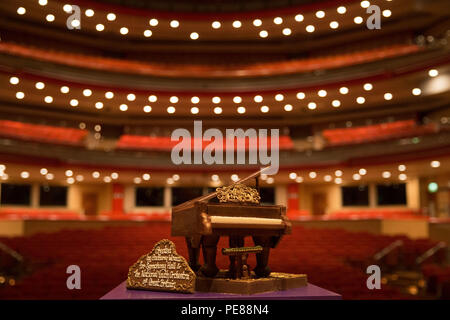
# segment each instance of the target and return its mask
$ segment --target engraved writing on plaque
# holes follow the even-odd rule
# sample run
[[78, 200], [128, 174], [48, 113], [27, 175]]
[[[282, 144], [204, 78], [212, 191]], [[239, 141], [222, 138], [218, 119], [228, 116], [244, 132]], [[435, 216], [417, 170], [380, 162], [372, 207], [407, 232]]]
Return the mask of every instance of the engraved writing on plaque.
[[175, 244], [171, 240], [164, 239], [155, 244], [151, 252], [143, 256], [132, 266], [129, 269], [127, 281], [127, 288], [131, 289], [135, 289], [176, 292], [193, 293], [195, 290], [196, 275], [189, 266], [186, 260], [176, 252]]

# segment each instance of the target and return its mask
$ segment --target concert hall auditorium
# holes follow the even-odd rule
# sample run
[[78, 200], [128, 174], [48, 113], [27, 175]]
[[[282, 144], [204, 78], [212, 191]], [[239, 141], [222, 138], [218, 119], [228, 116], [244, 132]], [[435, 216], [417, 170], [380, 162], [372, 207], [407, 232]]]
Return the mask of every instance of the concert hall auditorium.
[[[307, 275], [307, 282], [347, 300], [450, 300], [450, 4], [448, 0], [245, 0], [1, 0], [0, 5], [0, 300], [99, 300], [126, 280], [131, 266], [163, 239], [173, 240], [178, 254], [191, 262], [192, 242], [179, 235], [189, 229], [203, 240], [207, 231], [222, 230], [217, 246], [217, 269], [226, 270], [231, 259], [224, 254], [245, 245], [251, 271], [265, 250], [250, 231], [239, 246], [230, 248], [235, 229], [253, 228], [258, 235], [275, 228], [277, 223], [286, 227], [271, 250], [269, 264], [272, 272]], [[238, 196], [257, 197], [257, 205], [236, 200], [236, 215], [220, 216], [222, 199], [218, 195], [225, 187], [248, 191]], [[196, 220], [184, 219], [181, 211], [176, 234], [174, 214], [196, 199], [210, 199], [218, 214], [199, 212]], [[250, 215], [249, 211], [264, 212], [262, 206], [281, 208], [281, 219]], [[206, 265], [208, 245], [204, 245], [198, 261]], [[71, 286], [71, 278], [78, 273], [77, 285]]]

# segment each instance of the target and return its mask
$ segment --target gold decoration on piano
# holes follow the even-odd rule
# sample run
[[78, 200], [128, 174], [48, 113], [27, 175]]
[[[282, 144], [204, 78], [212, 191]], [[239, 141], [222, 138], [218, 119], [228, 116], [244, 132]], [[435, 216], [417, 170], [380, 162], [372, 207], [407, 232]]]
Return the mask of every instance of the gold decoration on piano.
[[217, 197], [220, 202], [229, 202], [244, 203], [248, 203], [259, 204], [261, 199], [259, 194], [257, 190], [251, 187], [241, 184], [234, 184], [236, 185], [220, 187], [216, 189], [217, 193]]

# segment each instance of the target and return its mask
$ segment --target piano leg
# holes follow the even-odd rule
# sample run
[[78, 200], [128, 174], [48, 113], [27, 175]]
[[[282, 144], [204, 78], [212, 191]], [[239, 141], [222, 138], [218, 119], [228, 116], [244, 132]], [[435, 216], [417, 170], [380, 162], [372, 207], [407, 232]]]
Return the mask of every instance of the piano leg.
[[258, 236], [253, 236], [253, 240], [255, 245], [258, 246], [258, 245], [263, 247], [263, 251], [261, 253], [257, 253], [256, 255], [257, 265], [254, 269], [253, 272], [254, 271], [257, 277], [266, 277], [270, 275], [271, 271], [271, 270], [268, 265], [269, 255], [272, 242], [272, 237]]
[[202, 248], [204, 261], [204, 265], [200, 269], [200, 273], [207, 277], [215, 277], [219, 270], [216, 265], [216, 258], [217, 244], [219, 240], [219, 236], [215, 235], [202, 236]]
[[194, 272], [197, 272], [200, 268], [199, 260], [200, 248], [200, 242], [201, 238], [189, 237], [185, 237], [188, 251], [189, 263], [189, 265]]
[[[229, 258], [230, 263], [229, 266], [229, 274], [228, 274], [230, 278], [237, 278], [238, 276], [237, 272], [239, 272], [239, 267], [237, 270], [236, 263], [237, 259], [241, 258], [236, 256], [230, 255]], [[230, 236], [229, 239], [229, 244], [230, 248], [243, 247], [244, 245], [244, 237], [240, 236]]]

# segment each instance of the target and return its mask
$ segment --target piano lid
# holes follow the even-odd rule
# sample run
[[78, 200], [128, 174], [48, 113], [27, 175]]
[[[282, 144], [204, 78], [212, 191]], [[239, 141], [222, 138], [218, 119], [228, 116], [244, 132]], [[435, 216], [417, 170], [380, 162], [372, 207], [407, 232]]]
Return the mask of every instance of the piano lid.
[[[179, 205], [175, 207], [177, 210], [190, 205], [196, 202], [206, 202], [213, 198], [218, 196], [221, 191], [227, 191], [223, 189], [225, 188], [230, 190], [249, 181], [254, 178], [257, 178], [262, 175], [265, 171], [269, 170], [270, 167], [266, 167], [246, 177], [235, 182], [229, 186], [220, 188], [214, 192], [210, 193], [210, 194], [198, 197], [190, 200]], [[247, 189], [248, 192], [251, 193], [251, 191]], [[252, 203], [254, 201], [246, 201]], [[258, 198], [258, 202], [259, 204], [259, 200]], [[258, 196], [259, 198], [259, 193]]]

